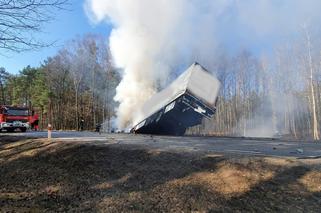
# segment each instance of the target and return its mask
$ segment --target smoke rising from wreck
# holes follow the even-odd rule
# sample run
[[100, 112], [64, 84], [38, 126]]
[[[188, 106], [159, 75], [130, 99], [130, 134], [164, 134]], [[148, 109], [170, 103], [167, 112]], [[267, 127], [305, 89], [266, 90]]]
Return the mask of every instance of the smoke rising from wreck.
[[170, 71], [171, 72], [181, 66], [186, 66], [198, 59], [210, 59], [216, 46], [215, 29], [211, 26], [224, 7], [224, 2], [221, 6], [215, 7], [211, 1], [205, 1], [201, 3], [183, 0], [172, 1], [168, 0], [156, 1], [145, 0], [135, 1], [128, 0], [120, 1], [105, 1], [89, 1], [87, 2], [93, 13], [96, 20], [107, 20], [114, 24], [114, 28], [110, 37], [110, 47], [116, 66], [123, 68], [122, 80], [117, 89], [115, 100], [120, 103], [117, 113], [119, 128], [125, 128], [138, 121], [134, 117], [136, 110], [140, 108], [144, 102], [156, 92], [158, 86], [162, 87], [168, 83]]
[[122, 129], [129, 127], [136, 122], [135, 113], [137, 109], [141, 107], [144, 102], [156, 92], [158, 87], [163, 87], [168, 83], [171, 72], [185, 68], [196, 60], [209, 69], [213, 66], [213, 62], [220, 45], [232, 46], [231, 51], [261, 43], [272, 45], [280, 39], [288, 39], [297, 33], [303, 22], [312, 24], [317, 20], [321, 19], [321, 2], [317, 0], [304, 1], [298, 0], [285, 0], [281, 1], [271, 0], [249, 0], [245, 1], [231, 0], [207, 0], [203, 1], [189, 0], [161, 0], [157, 1], [145, 0], [86, 0], [85, 9], [93, 22], [106, 21], [114, 26], [109, 39], [111, 51], [116, 66], [122, 69], [122, 79], [117, 88], [115, 99], [119, 104], [117, 111], [118, 126]]

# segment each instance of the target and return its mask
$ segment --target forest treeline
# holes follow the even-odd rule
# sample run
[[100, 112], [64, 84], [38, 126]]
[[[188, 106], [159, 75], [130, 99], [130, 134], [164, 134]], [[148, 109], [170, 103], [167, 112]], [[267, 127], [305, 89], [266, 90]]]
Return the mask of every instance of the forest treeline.
[[[215, 116], [210, 120], [205, 119], [202, 124], [189, 130], [188, 134], [251, 136], [273, 137], [278, 136], [287, 136], [293, 138], [310, 138], [318, 140], [320, 136], [321, 104], [321, 45], [312, 38], [306, 29], [300, 38], [274, 49], [273, 57], [258, 57], [245, 50], [231, 56], [223, 51], [212, 59], [207, 68], [215, 73], [222, 83]], [[42, 128], [51, 122], [55, 129], [79, 129], [80, 119], [84, 120], [84, 127], [89, 130], [93, 129], [97, 123], [104, 123], [105, 130], [111, 130], [111, 121], [115, 114], [116, 104], [113, 100], [116, 87], [120, 80], [119, 72], [113, 67], [109, 50], [105, 39], [96, 35], [87, 35], [68, 42], [56, 55], [45, 60], [39, 68], [26, 67], [16, 75], [8, 74], [4, 68], [0, 68], [0, 104], [26, 105], [37, 110], [40, 116]]]
[[217, 104], [217, 114], [210, 120], [205, 120], [201, 125], [191, 129], [188, 133], [193, 134], [247, 136], [272, 137], [285, 136], [291, 138], [302, 138], [320, 140], [321, 110], [321, 45], [319, 39], [315, 39], [305, 27], [298, 38], [280, 45], [273, 50], [272, 57], [255, 57], [247, 51], [243, 51], [235, 56], [230, 57], [225, 54], [220, 55], [213, 60], [212, 69], [220, 80], [222, 84]]
[[84, 120], [84, 128], [89, 130], [94, 129], [96, 124], [104, 123], [104, 128], [111, 129], [110, 125], [111, 119], [114, 115], [114, 104], [113, 97], [115, 94], [115, 89], [119, 81], [119, 74], [112, 66], [111, 59], [106, 39], [96, 35], [88, 35], [74, 39], [66, 43], [64, 47], [55, 55], [46, 59], [41, 66], [35, 68], [28, 66], [15, 75], [8, 73], [4, 68], [0, 68], [0, 103], [3, 105], [11, 105], [26, 106], [34, 110], [39, 114], [40, 120], [40, 127], [45, 128], [49, 122], [56, 129], [80, 129], [80, 120]]

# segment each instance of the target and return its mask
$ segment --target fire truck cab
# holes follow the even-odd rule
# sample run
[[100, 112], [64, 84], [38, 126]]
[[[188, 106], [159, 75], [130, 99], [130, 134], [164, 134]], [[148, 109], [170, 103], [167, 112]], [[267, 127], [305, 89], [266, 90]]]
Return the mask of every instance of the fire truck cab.
[[0, 106], [0, 131], [6, 130], [8, 132], [13, 132], [18, 129], [23, 132], [25, 132], [30, 126], [30, 120], [31, 118], [29, 109], [25, 107], [9, 106]]

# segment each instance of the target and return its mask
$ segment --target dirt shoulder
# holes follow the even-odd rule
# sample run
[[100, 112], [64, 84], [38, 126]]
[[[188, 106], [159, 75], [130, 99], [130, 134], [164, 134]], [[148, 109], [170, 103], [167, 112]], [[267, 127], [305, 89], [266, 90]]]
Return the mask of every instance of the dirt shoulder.
[[193, 154], [185, 152], [164, 152], [152, 151], [118, 144], [106, 145], [92, 144], [74, 141], [64, 141], [54, 140], [50, 142], [45, 139], [35, 139], [7, 136], [0, 138], [0, 211], [36, 212], [51, 211], [78, 211], [125, 212], [235, 212], [239, 211], [254, 212], [320, 212], [321, 200], [321, 168], [319, 159], [299, 160], [288, 158], [255, 157], [241, 156], [228, 156], [212, 154]]

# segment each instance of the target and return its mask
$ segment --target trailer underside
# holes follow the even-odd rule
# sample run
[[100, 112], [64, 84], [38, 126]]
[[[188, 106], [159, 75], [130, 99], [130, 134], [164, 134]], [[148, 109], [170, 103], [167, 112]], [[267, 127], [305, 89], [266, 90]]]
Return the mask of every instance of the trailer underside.
[[171, 135], [183, 135], [187, 128], [200, 124], [204, 116], [205, 117], [210, 118], [215, 114], [215, 110], [208, 107], [199, 100], [192, 95], [186, 92], [180, 96], [170, 103], [132, 128], [131, 132], [143, 134], [148, 134]]

